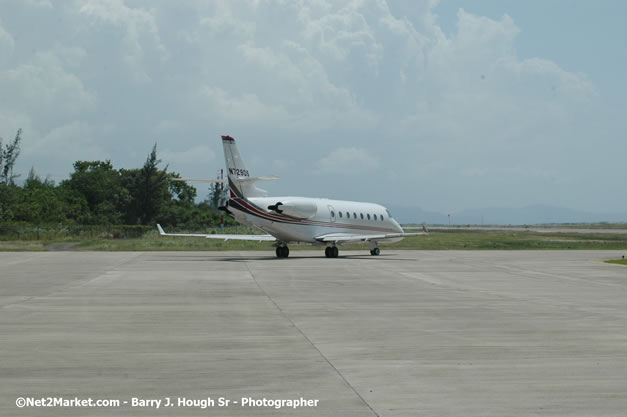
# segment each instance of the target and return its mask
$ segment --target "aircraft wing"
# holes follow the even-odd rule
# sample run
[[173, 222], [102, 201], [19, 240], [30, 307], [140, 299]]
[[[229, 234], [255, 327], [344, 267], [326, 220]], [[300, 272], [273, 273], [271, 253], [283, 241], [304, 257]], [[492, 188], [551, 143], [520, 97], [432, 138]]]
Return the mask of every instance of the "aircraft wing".
[[428, 230], [427, 227], [426, 222], [421, 225], [423, 226], [417, 227], [411, 226], [403, 227], [404, 230], [418, 229], [422, 229], [423, 231], [423, 233], [417, 233], [420, 234], [428, 234]]
[[271, 235], [263, 235], [241, 234], [192, 234], [170, 233], [166, 233], [163, 229], [160, 224], [156, 224], [160, 234], [160, 235], [165, 236], [192, 237], [199, 237], [211, 239], [230, 240], [239, 240], [262, 241], [276, 241], [275, 237]]
[[423, 235], [428, 233], [389, 233], [364, 235], [362, 234], [335, 233], [318, 236], [315, 239], [320, 242], [325, 243], [331, 242], [336, 243], [349, 243], [373, 241], [384, 241], [390, 239], [412, 236]]

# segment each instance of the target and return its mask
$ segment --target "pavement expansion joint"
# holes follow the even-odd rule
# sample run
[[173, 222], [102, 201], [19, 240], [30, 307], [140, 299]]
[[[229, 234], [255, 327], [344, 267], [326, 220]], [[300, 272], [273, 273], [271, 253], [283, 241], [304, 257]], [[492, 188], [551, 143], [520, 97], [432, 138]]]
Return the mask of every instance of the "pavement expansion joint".
[[268, 298], [278, 311], [280, 315], [292, 325], [302, 336], [318, 353], [324, 360], [336, 373], [341, 379], [369, 409], [373, 414], [375, 416], [379, 417], [379, 415], [365, 399], [334, 365], [315, 344], [305, 333], [287, 314], [260, 284], [251, 270], [247, 261], [245, 264], [250, 276], [264, 296]]

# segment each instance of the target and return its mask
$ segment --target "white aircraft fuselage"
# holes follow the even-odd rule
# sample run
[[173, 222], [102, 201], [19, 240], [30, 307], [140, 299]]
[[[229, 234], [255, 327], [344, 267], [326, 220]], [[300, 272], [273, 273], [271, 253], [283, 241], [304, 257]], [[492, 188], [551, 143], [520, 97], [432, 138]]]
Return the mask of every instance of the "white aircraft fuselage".
[[[294, 242], [317, 243], [322, 244], [316, 237], [339, 233], [368, 235], [379, 234], [403, 233], [402, 228], [394, 218], [390, 217], [389, 213], [384, 206], [372, 203], [290, 196], [284, 197], [253, 197], [246, 199], [232, 196], [228, 203], [228, 210], [238, 222], [257, 227], [274, 236], [279, 240], [285, 243]], [[301, 208], [301, 213], [292, 216], [267, 209], [274, 204], [283, 202], [282, 206]], [[400, 236], [393, 238], [386, 239], [386, 243], [402, 240]], [[303, 207], [311, 210], [302, 210]]]
[[[229, 136], [222, 136], [228, 179], [230, 197], [221, 208], [241, 223], [259, 228], [269, 234], [263, 235], [204, 234], [179, 234], [165, 233], [159, 224], [158, 228], [161, 235], [205, 237], [211, 239], [271, 241], [275, 242], [277, 257], [289, 257], [288, 243], [298, 242], [326, 245], [325, 256], [333, 258], [338, 256], [338, 245], [346, 243], [369, 242], [371, 255], [379, 255], [378, 243], [399, 241], [404, 237], [425, 233], [405, 233], [398, 223], [382, 205], [372, 203], [290, 196], [282, 197], [267, 197], [265, 191], [258, 189], [254, 183], [273, 179], [277, 177], [251, 177], [239, 153], [234, 139]], [[220, 180], [196, 180], [188, 179], [188, 181], [204, 181], [215, 182]]]

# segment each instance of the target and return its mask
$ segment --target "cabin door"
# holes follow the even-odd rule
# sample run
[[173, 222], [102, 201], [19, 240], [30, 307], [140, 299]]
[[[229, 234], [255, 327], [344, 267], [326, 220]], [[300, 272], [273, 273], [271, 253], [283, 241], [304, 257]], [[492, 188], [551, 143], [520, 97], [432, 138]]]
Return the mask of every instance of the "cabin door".
[[329, 214], [331, 223], [335, 223], [336, 221], [336, 212], [332, 205], [328, 205]]

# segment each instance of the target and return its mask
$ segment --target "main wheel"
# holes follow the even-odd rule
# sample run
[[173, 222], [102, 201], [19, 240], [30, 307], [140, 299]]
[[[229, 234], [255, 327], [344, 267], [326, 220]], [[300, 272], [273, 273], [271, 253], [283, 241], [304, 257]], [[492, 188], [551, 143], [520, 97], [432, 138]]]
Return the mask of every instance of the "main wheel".
[[334, 246], [330, 248], [331, 250], [331, 257], [336, 258], [338, 257], [339, 253], [339, 249], [335, 246]]
[[331, 247], [326, 247], [325, 250], [325, 255], [328, 259], [329, 258], [331, 257]]
[[287, 258], [289, 255], [289, 248], [286, 246], [278, 246], [276, 249], [276, 256], [280, 258]]
[[371, 251], [372, 255], [376, 256], [380, 255], [380, 249], [377, 247], [375, 248]]

